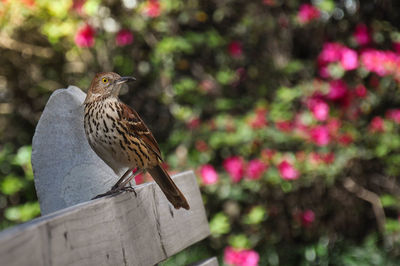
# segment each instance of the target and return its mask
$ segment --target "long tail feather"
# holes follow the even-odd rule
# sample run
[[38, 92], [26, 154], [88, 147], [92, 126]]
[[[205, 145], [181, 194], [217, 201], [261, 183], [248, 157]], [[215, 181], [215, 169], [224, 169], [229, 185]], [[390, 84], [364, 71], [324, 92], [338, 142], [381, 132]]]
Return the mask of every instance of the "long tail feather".
[[190, 207], [186, 199], [183, 194], [176, 185], [173, 181], [169, 175], [161, 165], [158, 165], [155, 167], [147, 170], [151, 175], [155, 181], [159, 186], [169, 201], [171, 202], [175, 209], [178, 209], [182, 207], [188, 210], [190, 209]]

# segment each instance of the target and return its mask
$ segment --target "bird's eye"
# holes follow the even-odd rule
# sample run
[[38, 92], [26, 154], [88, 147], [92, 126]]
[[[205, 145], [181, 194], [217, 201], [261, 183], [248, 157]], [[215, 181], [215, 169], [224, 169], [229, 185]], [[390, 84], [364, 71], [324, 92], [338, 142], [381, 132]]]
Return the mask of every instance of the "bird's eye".
[[104, 83], [108, 83], [108, 79], [106, 78], [102, 78], [102, 82]]

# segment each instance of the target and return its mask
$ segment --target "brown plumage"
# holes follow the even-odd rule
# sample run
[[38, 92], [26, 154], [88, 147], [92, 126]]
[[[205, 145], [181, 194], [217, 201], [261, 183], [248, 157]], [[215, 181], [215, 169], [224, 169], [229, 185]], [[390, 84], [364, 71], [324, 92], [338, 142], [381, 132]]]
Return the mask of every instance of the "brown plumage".
[[98, 73], [94, 78], [88, 91], [87, 96], [84, 102], [85, 107], [84, 128], [89, 144], [99, 157], [109, 165], [117, 175], [123, 175], [107, 194], [123, 189], [132, 179], [135, 176], [130, 176], [133, 169], [138, 168], [138, 172], [147, 170], [162, 190], [168, 199], [176, 209], [182, 207], [189, 210], [189, 206], [185, 197], [175, 184], [169, 175], [161, 165], [162, 161], [161, 153], [157, 142], [149, 129], [145, 124], [136, 111], [119, 100], [118, 96], [121, 86], [126, 82], [136, 80], [131, 77], [124, 77], [112, 72], [107, 72], [103, 73]]

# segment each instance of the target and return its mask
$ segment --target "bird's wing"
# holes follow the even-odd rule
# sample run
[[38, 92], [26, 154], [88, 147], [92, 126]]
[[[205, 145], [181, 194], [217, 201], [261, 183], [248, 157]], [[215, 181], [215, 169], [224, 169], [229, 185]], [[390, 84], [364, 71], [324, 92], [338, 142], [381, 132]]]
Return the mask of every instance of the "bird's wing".
[[136, 111], [127, 105], [121, 102], [122, 110], [122, 118], [125, 122], [125, 123], [128, 128], [130, 133], [141, 139], [148, 149], [155, 153], [158, 158], [162, 161], [161, 153], [158, 144], [153, 135], [149, 129]]

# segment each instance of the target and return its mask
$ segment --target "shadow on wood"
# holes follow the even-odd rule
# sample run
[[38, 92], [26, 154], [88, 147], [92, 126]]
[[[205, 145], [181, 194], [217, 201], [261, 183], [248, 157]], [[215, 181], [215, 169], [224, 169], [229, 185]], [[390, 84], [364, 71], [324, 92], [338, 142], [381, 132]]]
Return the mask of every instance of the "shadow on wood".
[[174, 176], [174, 180], [187, 198], [191, 207], [189, 211], [182, 209], [176, 210], [170, 205], [158, 186], [153, 182], [134, 187], [138, 195], [128, 192], [79, 204], [42, 217], [0, 233], [0, 251], [1, 265], [96, 265], [154, 265], [193, 244], [205, 238], [210, 234], [207, 220], [201, 196], [194, 173], [190, 171]]

